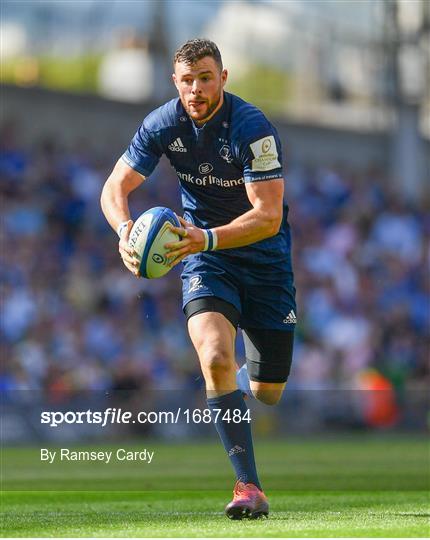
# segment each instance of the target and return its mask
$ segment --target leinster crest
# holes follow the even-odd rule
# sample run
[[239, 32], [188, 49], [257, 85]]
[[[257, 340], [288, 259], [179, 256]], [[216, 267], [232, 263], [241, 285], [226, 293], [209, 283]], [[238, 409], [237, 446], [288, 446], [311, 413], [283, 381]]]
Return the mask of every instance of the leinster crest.
[[231, 150], [229, 146], [225, 144], [220, 148], [219, 154], [223, 160], [224, 159], [227, 163], [231, 163], [233, 160], [233, 158], [231, 154]]

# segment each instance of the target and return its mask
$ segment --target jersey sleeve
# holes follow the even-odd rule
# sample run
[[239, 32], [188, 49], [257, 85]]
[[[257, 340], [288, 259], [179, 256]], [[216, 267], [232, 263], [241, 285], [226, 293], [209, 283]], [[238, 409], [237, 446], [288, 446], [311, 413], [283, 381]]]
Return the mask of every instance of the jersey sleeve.
[[152, 173], [156, 166], [162, 154], [162, 150], [157, 139], [157, 132], [152, 131], [147, 128], [144, 121], [135, 134], [128, 148], [122, 156], [122, 159], [131, 167], [146, 177]]
[[260, 132], [253, 137], [246, 140], [241, 146], [240, 151], [240, 155], [243, 166], [243, 175], [245, 183], [257, 181], [272, 180], [283, 176], [282, 157], [282, 151], [280, 139], [274, 127], [269, 125], [265, 130]]

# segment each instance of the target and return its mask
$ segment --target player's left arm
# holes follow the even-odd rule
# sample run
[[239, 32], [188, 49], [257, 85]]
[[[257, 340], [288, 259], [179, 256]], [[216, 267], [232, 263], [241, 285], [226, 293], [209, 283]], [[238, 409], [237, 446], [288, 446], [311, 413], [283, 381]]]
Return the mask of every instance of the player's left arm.
[[[246, 183], [246, 193], [252, 205], [251, 209], [227, 224], [211, 229], [217, 236], [217, 249], [225, 249], [241, 247], [257, 242], [277, 234], [281, 225], [283, 214], [284, 179], [281, 177], [276, 179]], [[196, 253], [204, 249], [205, 241], [203, 230], [179, 217], [183, 228], [173, 228], [181, 237], [181, 241], [165, 245], [171, 249], [168, 255], [174, 261], [173, 266], [189, 254]]]
[[275, 235], [278, 233], [282, 221], [283, 211], [284, 178], [277, 178], [277, 179], [255, 182], [245, 183], [246, 191], [253, 208], [235, 219], [228, 224], [211, 229], [217, 234], [218, 242], [218, 249], [225, 249], [241, 247], [257, 242]]

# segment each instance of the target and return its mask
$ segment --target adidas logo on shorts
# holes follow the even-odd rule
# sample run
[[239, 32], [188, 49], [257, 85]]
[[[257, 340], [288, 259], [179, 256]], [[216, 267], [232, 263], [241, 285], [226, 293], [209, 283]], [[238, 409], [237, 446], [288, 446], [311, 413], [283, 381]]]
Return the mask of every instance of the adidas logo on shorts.
[[180, 152], [187, 152], [187, 150], [184, 146], [180, 138], [178, 136], [172, 143], [168, 145], [168, 147], [171, 151]]
[[297, 319], [294, 310], [291, 310], [288, 315], [283, 321], [283, 323], [288, 324], [295, 324], [297, 323]]
[[240, 453], [245, 452], [245, 449], [238, 445], [236, 445], [228, 452], [228, 456], [231, 456]]

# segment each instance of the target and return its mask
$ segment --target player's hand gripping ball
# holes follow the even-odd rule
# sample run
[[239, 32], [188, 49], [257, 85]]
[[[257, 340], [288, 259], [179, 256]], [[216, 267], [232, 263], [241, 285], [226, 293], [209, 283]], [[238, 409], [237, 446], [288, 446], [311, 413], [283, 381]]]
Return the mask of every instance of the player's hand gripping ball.
[[170, 260], [166, 255], [167, 249], [163, 246], [170, 242], [177, 242], [181, 239], [177, 234], [171, 231], [171, 226], [178, 227], [182, 227], [175, 213], [168, 208], [162, 207], [154, 207], [142, 214], [135, 222], [129, 236], [129, 247], [135, 251], [140, 262], [139, 270], [139, 274], [143, 277], [151, 279], [161, 277], [168, 273], [171, 269]]

